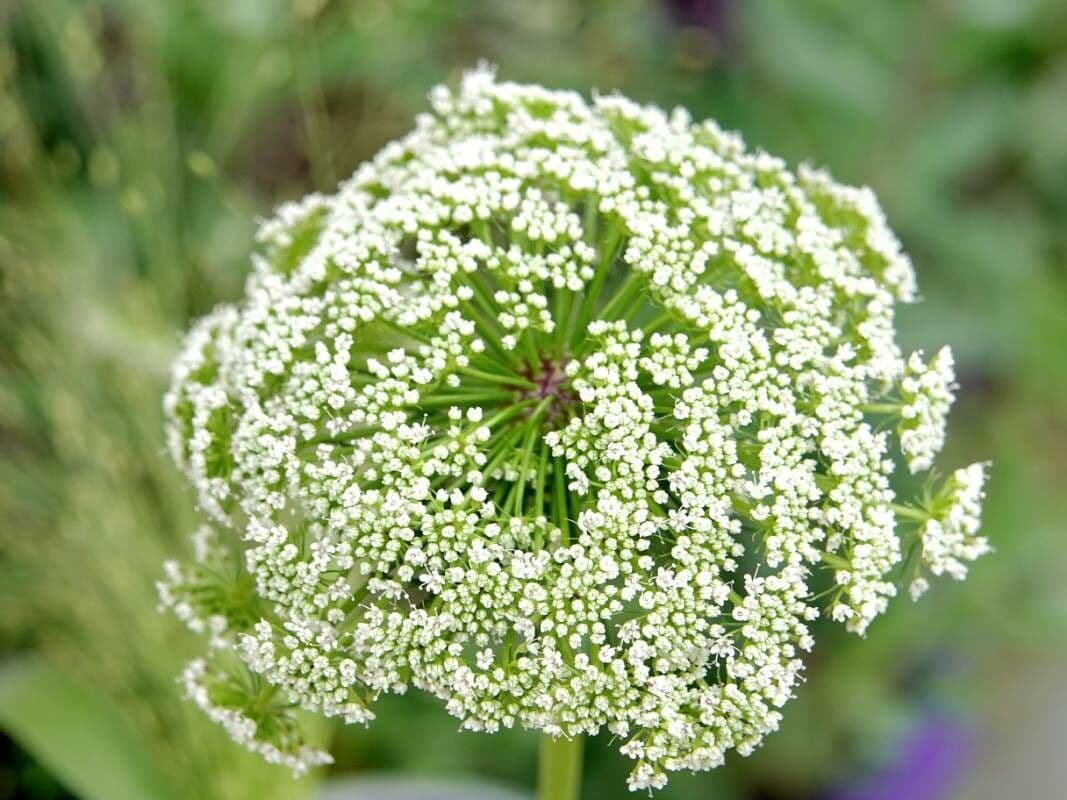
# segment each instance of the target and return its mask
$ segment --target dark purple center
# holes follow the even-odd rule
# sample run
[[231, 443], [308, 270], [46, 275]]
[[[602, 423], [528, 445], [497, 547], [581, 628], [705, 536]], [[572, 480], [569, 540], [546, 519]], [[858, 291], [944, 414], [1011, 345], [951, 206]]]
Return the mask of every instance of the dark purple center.
[[548, 398], [552, 400], [545, 412], [544, 418], [547, 423], [553, 423], [567, 414], [568, 410], [577, 402], [577, 396], [569, 386], [566, 372], [567, 358], [556, 361], [543, 355], [538, 372], [528, 367], [523, 376], [536, 384], [536, 388], [524, 389], [519, 392], [520, 400], [536, 399], [541, 400]]

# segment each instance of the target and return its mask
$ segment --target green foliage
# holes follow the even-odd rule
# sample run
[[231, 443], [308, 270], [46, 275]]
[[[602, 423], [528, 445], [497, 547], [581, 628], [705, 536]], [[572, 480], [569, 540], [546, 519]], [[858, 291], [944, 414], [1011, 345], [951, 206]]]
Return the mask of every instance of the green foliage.
[[[1056, 0], [869, 3], [771, 0], [728, 4], [728, 25], [673, 15], [653, 0], [447, 3], [426, 0], [218, 2], [34, 0], [0, 10], [0, 552], [0, 647], [36, 651], [105, 694], [134, 728], [151, 764], [177, 797], [297, 797], [305, 788], [243, 753], [181, 701], [175, 678], [193, 646], [176, 621], [156, 615], [153, 582], [195, 524], [189, 496], [162, 453], [160, 398], [177, 337], [191, 318], [240, 293], [255, 215], [312, 189], [329, 189], [382, 144], [408, 130], [426, 89], [485, 56], [507, 77], [561, 87], [619, 89], [634, 97], [714, 116], [769, 151], [829, 166], [841, 180], [871, 184], [914, 259], [926, 304], [900, 316], [905, 348], [949, 341], [957, 355], [962, 387], [944, 464], [994, 461], [984, 527], [998, 554], [977, 564], [966, 584], [936, 587], [919, 612], [901, 602], [859, 642], [830, 640], [834, 661], [814, 655], [807, 685], [764, 750], [711, 775], [674, 780], [662, 798], [741, 797], [757, 788], [796, 797], [826, 779], [876, 762], [931, 696], [963, 708], [992, 699], [977, 677], [996, 657], [1012, 663], [1030, 649], [1066, 640], [1067, 598], [1062, 587], [1067, 368], [1067, 225], [1067, 58], [1065, 5]], [[535, 740], [518, 732], [495, 738], [456, 733], [454, 720], [416, 697], [390, 698], [371, 730], [346, 729], [334, 746], [340, 768], [480, 772], [518, 783], [533, 775]], [[626, 765], [598, 743], [589, 743], [586, 786], [619, 786]], [[947, 692], [919, 666], [945, 650], [960, 653], [968, 667]]]
[[154, 769], [143, 745], [111, 702], [96, 690], [78, 683], [38, 659], [28, 657], [0, 664], [0, 725], [15, 737], [70, 788], [86, 800], [166, 800], [173, 797], [162, 778]]

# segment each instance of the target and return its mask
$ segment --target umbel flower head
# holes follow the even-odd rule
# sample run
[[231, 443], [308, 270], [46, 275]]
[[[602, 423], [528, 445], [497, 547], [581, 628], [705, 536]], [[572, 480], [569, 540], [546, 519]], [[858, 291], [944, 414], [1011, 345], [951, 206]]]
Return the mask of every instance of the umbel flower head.
[[967, 563], [989, 549], [977, 532], [985, 466], [964, 467], [913, 504], [897, 502], [889, 482], [898, 459], [913, 471], [928, 471], [942, 445], [954, 380], [950, 353], [903, 355], [894, 340], [894, 305], [915, 298], [914, 272], [872, 194], [745, 147], [736, 134], [615, 95], [593, 97], [501, 82], [485, 67], [465, 75], [458, 90], [435, 88], [412, 133], [382, 150], [331, 196], [311, 195], [263, 222], [244, 298], [196, 323], [184, 343], [165, 402], [170, 447], [211, 522], [197, 533], [194, 561], [167, 565], [161, 602], [209, 640], [208, 652], [184, 673], [188, 695], [246, 746], [298, 771], [329, 759], [302, 737], [294, 707], [365, 724], [379, 694], [416, 688], [436, 696], [471, 731], [520, 725], [565, 738], [609, 729], [632, 760], [631, 789], [664, 786], [667, 771], [713, 769], [731, 749], [747, 755], [774, 729], [802, 674], [802, 653], [815, 645], [810, 625], [822, 612], [861, 635], [903, 585], [920, 595], [930, 574], [964, 577]]

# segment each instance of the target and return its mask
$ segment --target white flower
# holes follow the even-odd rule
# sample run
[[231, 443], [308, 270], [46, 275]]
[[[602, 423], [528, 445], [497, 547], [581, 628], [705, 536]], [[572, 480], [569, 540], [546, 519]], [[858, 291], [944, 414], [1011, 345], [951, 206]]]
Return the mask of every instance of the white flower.
[[946, 346], [939, 351], [928, 365], [923, 363], [921, 353], [913, 353], [908, 360], [900, 383], [901, 403], [900, 441], [901, 449], [912, 472], [927, 470], [932, 466], [934, 458], [941, 450], [944, 444], [947, 416], [954, 400], [953, 389], [955, 378], [951, 351]]
[[916, 577], [909, 583], [909, 595], [912, 601], [916, 601], [924, 595], [929, 588], [929, 582], [924, 578], [920, 577]]
[[[607, 95], [588, 102], [577, 94], [500, 82], [483, 68], [466, 75], [458, 92], [437, 88], [411, 135], [389, 145], [332, 194], [285, 206], [263, 227], [242, 303], [218, 309], [189, 333], [165, 401], [170, 448], [212, 522], [191, 565], [167, 565], [160, 601], [212, 639], [212, 658], [234, 666], [232, 675], [198, 660], [186, 676], [190, 695], [243, 744], [298, 769], [319, 762], [285, 714], [288, 704], [353, 722], [367, 723], [373, 697], [414, 687], [437, 696], [467, 729], [489, 731], [518, 724], [566, 738], [609, 728], [624, 740], [621, 751], [636, 760], [631, 789], [661, 788], [669, 771], [713, 769], [731, 749], [747, 755], [780, 723], [780, 709], [797, 690], [819, 595], [834, 618], [861, 634], [897, 591], [890, 575], [902, 556], [890, 476], [892, 439], [864, 417], [902, 397], [901, 444], [913, 470], [927, 467], [940, 446], [952, 385], [947, 350], [927, 368], [915, 357], [906, 364], [894, 340], [894, 303], [914, 296], [914, 275], [870, 190], [843, 187], [821, 172], [787, 166], [707, 122]], [[949, 571], [978, 552], [975, 476], [962, 470], [922, 542], [932, 572]], [[244, 680], [278, 699], [265, 705], [241, 692]]]
[[959, 581], [966, 577], [968, 564], [991, 550], [986, 538], [978, 535], [986, 474], [986, 463], [977, 463], [955, 471], [945, 486], [934, 513], [921, 528], [922, 560], [934, 575], [948, 574]]

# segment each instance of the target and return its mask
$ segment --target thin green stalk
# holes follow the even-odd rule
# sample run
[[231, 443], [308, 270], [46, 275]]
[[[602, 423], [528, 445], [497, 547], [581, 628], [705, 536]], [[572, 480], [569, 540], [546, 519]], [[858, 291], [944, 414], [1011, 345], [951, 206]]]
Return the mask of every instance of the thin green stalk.
[[570, 289], [564, 287], [556, 290], [554, 319], [556, 324], [553, 338], [554, 348], [558, 357], [563, 355], [568, 338], [572, 313], [574, 294]]
[[578, 800], [580, 796], [583, 746], [583, 739], [580, 735], [570, 738], [555, 738], [543, 733], [540, 740], [537, 789], [537, 800]]
[[591, 245], [595, 244], [597, 239], [599, 224], [598, 226], [599, 216], [597, 197], [589, 197], [586, 201], [583, 211], [583, 218], [582, 225], [584, 240]]
[[529, 468], [529, 463], [540, 426], [540, 418], [553, 399], [547, 396], [537, 407], [527, 422], [529, 427], [526, 441], [523, 447], [520, 462], [520, 472], [513, 488], [514, 495], [508, 499], [514, 503], [513, 514], [519, 515], [521, 511], [527, 472]]
[[509, 354], [501, 345], [499, 341], [499, 332], [494, 330], [494, 326], [484, 319], [480, 310], [472, 303], [468, 301], [461, 301], [461, 305], [470, 313], [470, 317], [483, 340], [497, 355], [505, 361], [509, 360]]
[[646, 336], [656, 331], [673, 319], [673, 315], [670, 311], [665, 311], [654, 319], [647, 323], [642, 327], [642, 331]]
[[491, 428], [510, 420], [528, 406], [539, 402], [539, 398], [533, 397], [508, 406], [482, 422], [481, 425]]
[[569, 339], [572, 346], [583, 336], [602, 288], [611, 269], [616, 259], [622, 239], [622, 231], [615, 227], [607, 236], [601, 255], [601, 259], [593, 278], [587, 286], [584, 298], [575, 325], [574, 330], [570, 332]]
[[513, 362], [502, 360], [485, 351], [470, 355], [470, 365], [477, 369], [488, 372], [514, 375], [516, 366]]
[[540, 376], [542, 371], [541, 358], [534, 340], [536, 333], [532, 326], [522, 333], [521, 338], [522, 344], [527, 356], [527, 360], [534, 376]]
[[418, 405], [422, 407], [432, 407], [454, 405], [462, 407], [483, 402], [494, 402], [513, 399], [515, 394], [508, 392], [473, 392], [471, 393], [460, 393], [445, 395], [429, 396], [420, 399]]
[[494, 448], [481, 470], [483, 475], [482, 484], [490, 480], [493, 472], [506, 460], [515, 454], [508, 452], [522, 436], [523, 429], [519, 427], [506, 434], [502, 435], [501, 440]]
[[891, 510], [898, 516], [917, 522], [924, 523], [930, 518], [930, 514], [920, 509], [896, 503], [890, 505]]
[[900, 404], [890, 403], [877, 403], [873, 404], [866, 404], [860, 407], [863, 411], [868, 413], [894, 415], [899, 414], [901, 410]]
[[486, 220], [476, 219], [470, 223], [471, 230], [477, 235], [479, 239], [492, 247], [494, 244], [489, 224]]
[[561, 543], [564, 547], [569, 545], [569, 529], [567, 513], [567, 491], [562, 458], [556, 458], [554, 462], [554, 496], [553, 500], [556, 523], [561, 532]]
[[535, 500], [534, 507], [536, 515], [542, 515], [544, 511], [544, 495], [549, 449], [547, 445], [542, 444], [540, 452], [537, 481], [535, 489]]
[[538, 389], [537, 384], [515, 375], [510, 375], [485, 371], [470, 367], [465, 367], [457, 370], [460, 374], [493, 384], [503, 384], [528, 389]]
[[368, 426], [357, 428], [347, 429], [343, 433], [335, 435], [323, 433], [305, 441], [299, 443], [297, 447], [304, 448], [313, 447], [321, 444], [340, 445], [350, 444], [359, 439], [373, 434], [381, 430], [381, 426]]
[[493, 317], [499, 310], [493, 295], [494, 293], [491, 288], [485, 285], [483, 275], [479, 272], [469, 273], [469, 279], [468, 284], [473, 290], [475, 299], [487, 314]]
[[382, 318], [381, 324], [404, 337], [410, 338], [423, 344], [431, 344], [432, 340], [427, 336], [416, 331], [410, 328], [404, 327], [391, 320]]
[[626, 304], [641, 287], [644, 282], [645, 276], [638, 272], [632, 272], [627, 278], [607, 305], [599, 311], [598, 318], [606, 320], [613, 319], [613, 315]]

